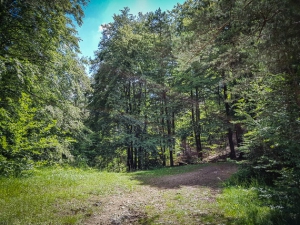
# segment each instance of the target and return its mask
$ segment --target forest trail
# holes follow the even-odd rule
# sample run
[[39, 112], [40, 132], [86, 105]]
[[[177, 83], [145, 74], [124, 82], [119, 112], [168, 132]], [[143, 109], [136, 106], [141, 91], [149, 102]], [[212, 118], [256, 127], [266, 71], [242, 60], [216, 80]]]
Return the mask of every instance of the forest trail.
[[221, 191], [220, 183], [237, 171], [237, 166], [229, 163], [214, 163], [200, 168], [194, 171], [180, 174], [163, 176], [162, 177], [147, 179], [140, 179], [140, 184], [135, 187], [129, 192], [125, 193], [121, 192], [116, 195], [112, 195], [104, 198], [96, 197], [100, 199], [93, 199], [99, 207], [99, 211], [86, 220], [85, 225], [103, 225], [116, 224], [120, 225], [135, 224], [215, 224], [207, 221], [211, 221], [211, 215], [218, 216], [214, 206], [216, 198]]

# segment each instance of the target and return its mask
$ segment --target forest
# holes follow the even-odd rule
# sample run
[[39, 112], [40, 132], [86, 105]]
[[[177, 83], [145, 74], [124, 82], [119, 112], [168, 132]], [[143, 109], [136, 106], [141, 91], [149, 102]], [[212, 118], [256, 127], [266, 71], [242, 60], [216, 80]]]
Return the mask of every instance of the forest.
[[76, 25], [81, 26], [84, 15], [83, 8], [88, 4], [88, 0], [64, 0], [56, 1], [34, 0], [1, 0], [0, 6], [0, 177], [21, 177], [27, 172], [36, 168], [63, 165], [95, 168], [103, 171], [129, 172], [188, 164], [204, 163], [212, 155], [228, 157], [227, 161], [235, 162], [241, 166], [237, 182], [256, 179], [271, 190], [270, 198], [280, 205], [277, 210], [287, 225], [300, 220], [300, 207], [296, 204], [300, 199], [300, 5], [297, 0], [188, 0], [183, 4], [178, 4], [170, 11], [165, 12], [159, 9], [145, 14], [132, 15], [129, 8], [122, 9], [119, 14], [113, 16], [113, 22], [103, 25], [102, 37], [92, 59], [80, 57]]

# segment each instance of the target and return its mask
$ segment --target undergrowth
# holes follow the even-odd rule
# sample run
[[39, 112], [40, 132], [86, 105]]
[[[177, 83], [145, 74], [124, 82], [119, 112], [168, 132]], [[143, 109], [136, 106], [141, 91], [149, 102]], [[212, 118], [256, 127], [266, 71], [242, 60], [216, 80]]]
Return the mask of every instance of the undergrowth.
[[224, 183], [224, 188], [222, 193], [217, 200], [223, 216], [231, 220], [230, 224], [243, 225], [274, 225], [295, 224], [299, 224], [292, 218], [290, 218], [288, 214], [284, 212], [284, 207], [278, 197], [278, 192], [274, 186], [265, 183], [265, 178], [255, 173], [249, 168], [245, 167], [240, 170]]

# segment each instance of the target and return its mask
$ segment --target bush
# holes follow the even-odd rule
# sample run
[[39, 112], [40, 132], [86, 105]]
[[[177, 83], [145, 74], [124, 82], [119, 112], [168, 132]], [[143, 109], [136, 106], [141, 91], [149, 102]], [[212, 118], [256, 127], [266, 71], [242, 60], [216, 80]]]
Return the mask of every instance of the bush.
[[0, 176], [9, 177], [18, 177], [22, 176], [25, 172], [33, 168], [33, 163], [29, 160], [24, 159], [14, 160], [8, 160], [4, 157], [1, 154], [0, 156]]

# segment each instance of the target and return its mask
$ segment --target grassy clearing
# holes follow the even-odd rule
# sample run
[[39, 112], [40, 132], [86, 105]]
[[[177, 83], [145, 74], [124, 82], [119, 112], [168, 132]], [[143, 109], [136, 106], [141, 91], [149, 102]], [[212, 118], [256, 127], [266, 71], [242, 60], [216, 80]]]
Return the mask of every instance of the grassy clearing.
[[58, 168], [51, 168], [35, 171], [32, 176], [25, 178], [1, 178], [0, 183], [0, 201], [1, 206], [0, 217], [1, 224], [78, 224], [85, 218], [91, 215], [96, 208], [89, 199], [94, 195], [100, 195], [105, 196], [121, 192], [127, 192], [132, 190], [136, 183], [121, 174], [100, 172], [92, 170], [86, 170]]
[[[140, 180], [145, 179], [160, 178], [164, 176], [186, 173], [210, 165], [208, 164], [197, 165], [160, 169], [149, 171], [144, 171], [127, 174], [101, 172], [93, 170], [85, 170], [70, 168], [50, 168], [37, 170], [30, 176], [22, 178], [0, 178], [0, 225], [31, 224], [63, 224], [67, 225], [80, 224], [94, 213], [102, 210], [103, 205], [97, 205], [98, 198], [112, 196], [118, 194], [123, 195], [137, 193], [143, 196], [151, 195], [150, 201], [140, 205], [139, 211], [145, 213], [146, 217], [139, 220], [139, 224], [170, 224], [220, 224], [237, 225], [276, 224], [271, 222], [271, 215], [275, 213], [261, 198], [258, 182], [247, 186], [237, 185], [229, 181], [221, 194], [209, 187], [193, 186], [187, 186], [170, 189], [143, 189]], [[146, 190], [151, 192], [142, 193]]]

